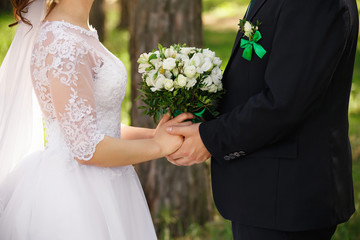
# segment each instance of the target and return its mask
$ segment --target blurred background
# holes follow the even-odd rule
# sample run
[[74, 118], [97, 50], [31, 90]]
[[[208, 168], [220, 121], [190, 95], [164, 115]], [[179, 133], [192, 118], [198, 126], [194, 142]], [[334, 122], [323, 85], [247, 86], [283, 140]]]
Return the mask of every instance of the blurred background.
[[[227, 64], [237, 32], [239, 18], [243, 17], [250, 0], [99, 0], [95, 0], [91, 16], [91, 23], [98, 31], [100, 39], [107, 48], [125, 63], [129, 77], [126, 97], [122, 105], [122, 123], [150, 127], [156, 126], [151, 119], [142, 116], [142, 112], [137, 108], [142, 104], [136, 100], [138, 84], [141, 79], [137, 71], [136, 60], [141, 53], [150, 51], [160, 43], [166, 46], [176, 43], [185, 43], [191, 46], [210, 48], [223, 60], [223, 70]], [[136, 166], [145, 192], [158, 234], [159, 239], [168, 240], [206, 239], [223, 240], [232, 239], [231, 223], [220, 216], [212, 200], [209, 171], [210, 163], [187, 168], [174, 167], [163, 159]], [[356, 208], [360, 209], [360, 42], [358, 42], [349, 113], [350, 119], [350, 135], [353, 153], [353, 170]], [[16, 28], [9, 28], [8, 25], [14, 22], [10, 0], [0, 0], [0, 63], [1, 63], [11, 43]], [[339, 226], [332, 240], [360, 240], [360, 214], [358, 210], [348, 222]], [[356, 0], [359, 6], [360, 0]]]

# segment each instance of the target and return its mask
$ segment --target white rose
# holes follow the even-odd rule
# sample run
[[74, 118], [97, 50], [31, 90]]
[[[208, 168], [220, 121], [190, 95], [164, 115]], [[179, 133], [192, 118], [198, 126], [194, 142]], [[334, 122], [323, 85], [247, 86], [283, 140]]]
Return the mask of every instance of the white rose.
[[203, 49], [203, 52], [204, 56], [212, 59], [215, 57], [215, 52], [212, 51], [208, 49]]
[[181, 48], [180, 52], [182, 53], [180, 54], [190, 55], [188, 54], [192, 53], [195, 48], [193, 47], [184, 47], [182, 48]]
[[160, 58], [160, 54], [159, 50], [156, 51], [152, 54], [156, 54], [157, 58]]
[[168, 70], [166, 70], [165, 73], [165, 77], [170, 79], [172, 77], [172, 73]]
[[174, 89], [174, 84], [173, 80], [166, 78], [164, 82], [164, 88], [169, 91], [173, 91]]
[[251, 34], [252, 30], [252, 26], [250, 22], [248, 21], [247, 20], [244, 26], [244, 28], [245, 36], [249, 37]]
[[187, 83], [186, 88], [189, 89], [193, 87], [194, 87], [197, 82], [195, 78], [191, 78], [193, 79], [189, 79]]
[[179, 66], [180, 67], [184, 66], [184, 67], [192, 65], [190, 63], [190, 59], [188, 58], [186, 59], [182, 59], [182, 61], [180, 61]]
[[154, 75], [155, 75], [157, 71], [155, 70], [151, 70], [148, 74], [148, 76], [152, 78], [153, 79], [154, 79]]
[[181, 86], [181, 88], [186, 86], [187, 84], [187, 79], [184, 75], [180, 74], [177, 79], [177, 83], [180, 88]]
[[218, 91], [222, 91], [223, 89], [223, 84], [221, 83], [217, 86], [218, 90]]
[[182, 49], [181, 47], [180, 53], [184, 55], [186, 55], [190, 54], [191, 50], [191, 49], [187, 47], [183, 47]]
[[244, 31], [247, 32], [252, 30], [252, 26], [250, 22], [248, 21], [247, 20], [244, 26]]
[[176, 67], [176, 59], [172, 58], [168, 58], [164, 60], [163, 64], [163, 68], [166, 70], [171, 70]]
[[213, 60], [213, 64], [219, 67], [222, 65], [222, 61], [219, 57], [215, 57]]
[[154, 82], [152, 78], [148, 76], [146, 79], [146, 82], [147, 86], [151, 87], [155, 87], [153, 86], [155, 85]]
[[203, 62], [203, 58], [202, 54], [197, 53], [191, 58], [190, 63], [192, 65], [196, 65], [194, 66], [199, 67], [201, 66]]
[[205, 60], [205, 61], [201, 67], [201, 69], [203, 72], [207, 72], [212, 70], [213, 66], [213, 65], [210, 59], [209, 59]]
[[172, 71], [172, 73], [176, 78], [179, 74], [179, 70], [176, 68], [175, 67]]
[[209, 88], [209, 90], [208, 91], [212, 93], [216, 93], [218, 89], [218, 87], [214, 84], [212, 84]]
[[196, 73], [196, 67], [192, 65], [188, 66], [187, 65], [184, 69], [184, 71], [185, 75], [189, 78], [191, 78], [195, 77]]
[[159, 69], [162, 65], [162, 61], [161, 63], [160, 59], [156, 58], [157, 59], [153, 59], [150, 61], [155, 67], [155, 69]]
[[217, 67], [212, 70], [212, 74], [219, 77], [222, 77], [222, 72], [220, 68], [218, 67]]
[[142, 74], [143, 73], [145, 73], [147, 68], [151, 67], [151, 65], [147, 63], [141, 63], [139, 66], [138, 72]]
[[167, 48], [165, 51], [165, 57], [168, 58], [174, 58], [176, 56], [177, 52], [171, 47], [172, 48]]
[[217, 85], [219, 85], [221, 83], [222, 75], [222, 70], [221, 72], [220, 68], [217, 67], [213, 69], [211, 75], [212, 78], [214, 83]]
[[166, 79], [164, 75], [160, 74], [159, 74], [157, 78], [156, 78], [154, 82], [155, 82], [154, 87], [150, 89], [154, 92], [158, 90], [159, 90], [163, 89], [165, 80]]
[[182, 61], [184, 62], [188, 62], [190, 60], [188, 56], [189, 55], [180, 54], [176, 56], [178, 57], [177, 58]]
[[146, 53], [142, 53], [144, 54], [141, 54], [137, 62], [140, 64], [148, 63], [148, 60], [150, 56], [150, 54]]
[[203, 83], [206, 85], [204, 86], [209, 86], [213, 84], [213, 80], [211, 76], [209, 76], [203, 80]]
[[155, 70], [151, 70], [148, 74], [146, 78], [146, 84], [151, 87], [155, 86], [154, 76], [156, 72]]
[[213, 78], [213, 83], [218, 86], [221, 84], [222, 84], [221, 79], [217, 78]]

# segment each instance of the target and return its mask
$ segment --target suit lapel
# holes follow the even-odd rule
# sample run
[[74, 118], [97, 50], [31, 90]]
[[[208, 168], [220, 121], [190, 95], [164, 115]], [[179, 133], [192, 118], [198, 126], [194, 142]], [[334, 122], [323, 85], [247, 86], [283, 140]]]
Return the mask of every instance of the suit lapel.
[[235, 41], [235, 45], [233, 47], [232, 51], [232, 55], [233, 55], [235, 50], [240, 43], [240, 39], [242, 38], [243, 34], [242, 32], [238, 31], [238, 33]]
[[266, 1], [267, 0], [256, 0], [256, 1], [253, 6], [251, 10], [250, 10], [248, 15], [246, 19], [249, 21], [253, 21], [252, 20], [255, 15], [260, 9]]

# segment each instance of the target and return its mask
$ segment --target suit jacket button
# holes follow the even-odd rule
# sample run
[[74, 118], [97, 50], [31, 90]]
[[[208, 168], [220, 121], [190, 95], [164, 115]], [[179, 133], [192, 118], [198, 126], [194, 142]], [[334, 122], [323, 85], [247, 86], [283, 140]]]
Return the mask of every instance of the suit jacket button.
[[238, 152], [235, 152], [233, 155], [236, 157], [240, 157], [242, 155]]

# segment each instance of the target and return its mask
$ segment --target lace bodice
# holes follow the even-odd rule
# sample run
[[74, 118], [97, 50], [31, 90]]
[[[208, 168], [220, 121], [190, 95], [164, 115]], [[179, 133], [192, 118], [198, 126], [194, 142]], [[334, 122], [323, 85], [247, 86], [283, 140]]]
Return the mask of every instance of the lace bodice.
[[99, 41], [96, 30], [87, 30], [63, 21], [43, 22], [36, 39], [32, 56], [31, 67], [33, 83], [44, 117], [48, 142], [48, 146], [52, 144], [63, 145], [67, 148], [73, 158], [84, 160], [91, 159], [97, 145], [105, 136], [120, 137], [120, 119], [121, 103], [125, 95], [127, 77], [125, 68], [121, 61], [110, 53]]

